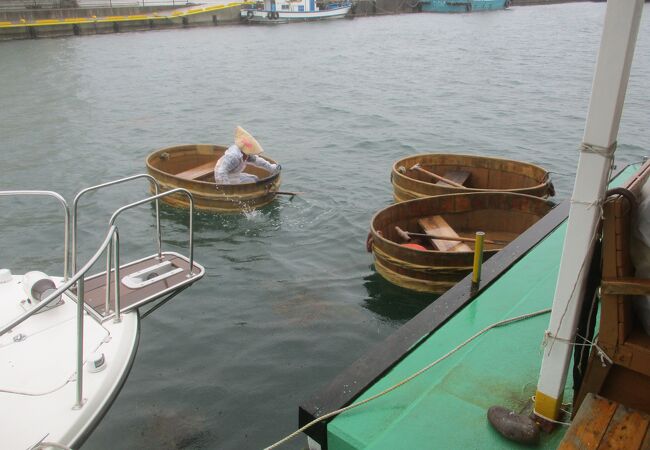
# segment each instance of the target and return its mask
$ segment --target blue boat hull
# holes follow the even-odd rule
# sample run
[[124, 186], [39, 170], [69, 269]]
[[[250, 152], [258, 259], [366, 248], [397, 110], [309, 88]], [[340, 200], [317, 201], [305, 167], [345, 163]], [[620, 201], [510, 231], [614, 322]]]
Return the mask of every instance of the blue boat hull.
[[454, 13], [462, 13], [475, 11], [494, 10], [506, 9], [510, 4], [510, 0], [429, 0], [422, 3], [422, 12], [429, 12]]

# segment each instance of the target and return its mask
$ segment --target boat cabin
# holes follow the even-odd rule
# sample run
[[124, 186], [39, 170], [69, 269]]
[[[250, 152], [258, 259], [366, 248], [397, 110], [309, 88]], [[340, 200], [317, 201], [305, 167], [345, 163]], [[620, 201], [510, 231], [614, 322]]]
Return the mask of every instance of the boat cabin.
[[259, 10], [268, 11], [291, 12], [313, 12], [326, 10], [344, 6], [343, 2], [339, 3], [326, 2], [314, 0], [266, 0], [257, 2], [255, 9]]

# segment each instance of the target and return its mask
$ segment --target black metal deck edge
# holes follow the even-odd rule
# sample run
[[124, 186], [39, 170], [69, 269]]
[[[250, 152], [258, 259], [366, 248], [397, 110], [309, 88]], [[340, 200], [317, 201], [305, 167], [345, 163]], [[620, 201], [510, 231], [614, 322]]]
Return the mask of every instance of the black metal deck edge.
[[[300, 427], [325, 414], [349, 405], [370, 386], [403, 359], [426, 337], [441, 327], [452, 317], [478, 295], [503, 273], [568, 218], [570, 202], [566, 199], [520, 236], [483, 264], [481, 286], [476, 292], [471, 292], [471, 274], [465, 278], [437, 299], [430, 305], [359, 359], [339, 375], [328, 385], [310, 399], [299, 406], [299, 423]], [[323, 450], [327, 450], [327, 420], [316, 424], [304, 432], [320, 444]]]

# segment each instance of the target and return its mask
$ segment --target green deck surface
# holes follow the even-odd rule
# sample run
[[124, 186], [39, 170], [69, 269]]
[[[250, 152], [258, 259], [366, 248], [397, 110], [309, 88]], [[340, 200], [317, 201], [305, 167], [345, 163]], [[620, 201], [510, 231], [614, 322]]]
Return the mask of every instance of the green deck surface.
[[[487, 420], [487, 411], [490, 406], [499, 405], [519, 412], [526, 408], [535, 392], [542, 358], [542, 342], [551, 314], [544, 315], [492, 329], [419, 377], [378, 399], [338, 416], [328, 426], [328, 449], [496, 449], [525, 447], [507, 440], [492, 429]], [[429, 364], [484, 328], [498, 321], [551, 307], [553, 299], [566, 228], [565, 221], [444, 326], [423, 342], [407, 357], [361, 396], [359, 400], [367, 398], [393, 385]], [[565, 431], [561, 427], [557, 432], [542, 437], [540, 448], [556, 448]], [[636, 169], [628, 167], [617, 179], [618, 184], [633, 174]], [[573, 397], [570, 376], [563, 400], [568, 401]]]

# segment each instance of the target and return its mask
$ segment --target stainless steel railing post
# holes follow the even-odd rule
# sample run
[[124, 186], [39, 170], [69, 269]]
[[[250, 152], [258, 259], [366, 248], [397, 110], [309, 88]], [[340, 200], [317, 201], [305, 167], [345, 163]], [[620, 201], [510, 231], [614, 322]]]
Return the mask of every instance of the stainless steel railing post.
[[119, 232], [117, 227], [114, 232], [113, 239], [114, 264], [115, 290], [115, 315], [114, 322], [118, 324], [121, 320], [120, 293], [119, 263], [120, 259], [119, 250]]
[[[159, 200], [157, 197], [155, 201], [156, 215], [156, 223], [157, 237], [158, 255], [158, 259], [161, 260], [162, 258], [162, 237], [160, 223], [159, 204]], [[160, 193], [156, 182], [156, 196]]]
[[105, 283], [106, 287], [105, 298], [105, 310], [104, 315], [108, 316], [110, 308], [110, 290], [111, 280], [110, 275], [112, 263], [112, 250], [113, 252], [112, 246], [109, 245], [106, 252], [107, 253], [106, 258], [106, 272]]
[[80, 409], [83, 405], [83, 336], [84, 326], [83, 322], [84, 314], [84, 279], [82, 275], [78, 280], [77, 285], [77, 369], [76, 392], [76, 402], [73, 409]]
[[192, 195], [187, 192], [190, 204], [189, 227], [189, 251], [190, 249], [189, 258], [189, 269], [188, 278], [192, 278], [194, 266], [193, 261], [193, 210], [194, 208]]

